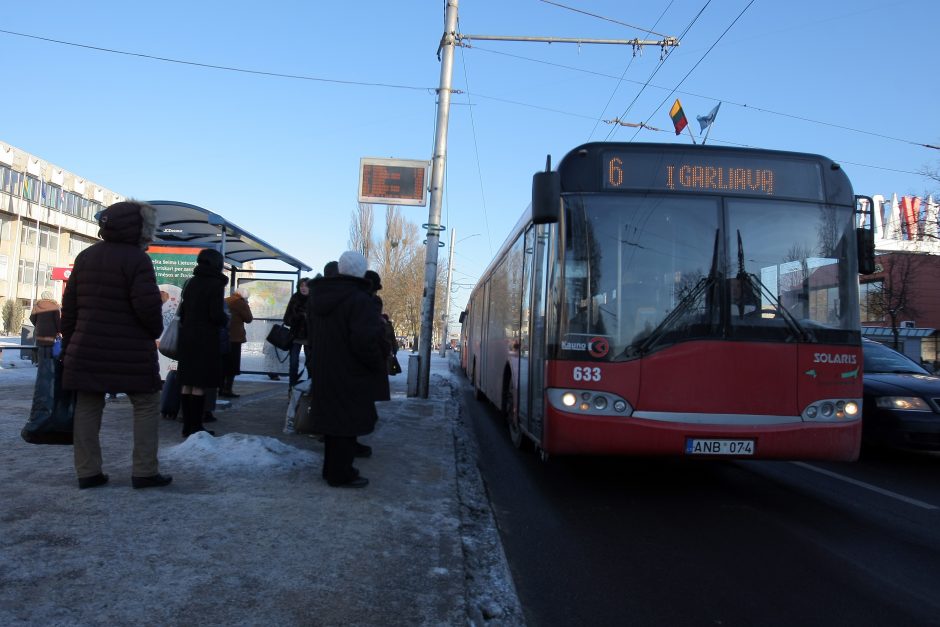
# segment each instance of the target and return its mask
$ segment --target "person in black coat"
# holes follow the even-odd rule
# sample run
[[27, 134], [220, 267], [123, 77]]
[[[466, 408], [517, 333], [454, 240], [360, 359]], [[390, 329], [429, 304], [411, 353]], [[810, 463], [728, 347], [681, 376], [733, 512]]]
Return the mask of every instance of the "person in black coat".
[[183, 416], [183, 427], [182, 434], [184, 438], [196, 432], [206, 431], [211, 435], [215, 435], [203, 426], [205, 390], [220, 387], [222, 375], [221, 333], [228, 325], [228, 318], [224, 311], [224, 288], [228, 280], [223, 273], [224, 261], [222, 254], [215, 249], [204, 249], [199, 253], [193, 275], [184, 286], [181, 303], [177, 312], [180, 318], [179, 356], [177, 373], [181, 387], [180, 405]]
[[366, 270], [366, 261], [360, 253], [348, 250], [338, 259], [338, 276], [318, 278], [310, 282], [307, 324], [311, 359], [308, 368], [311, 379], [311, 416], [314, 430], [324, 435], [324, 454], [323, 475], [329, 485], [336, 487], [363, 487], [369, 483], [353, 466], [357, 436], [373, 432], [377, 417], [372, 391], [380, 379], [387, 379], [384, 353], [381, 347], [383, 326], [370, 293], [372, 283], [362, 278]]
[[[387, 318], [382, 316], [382, 312], [384, 308], [384, 304], [377, 292], [382, 289], [381, 279], [379, 274], [372, 270], [367, 270], [364, 276], [371, 284], [370, 292], [374, 305], [376, 314], [379, 318], [383, 331], [380, 341], [380, 346], [384, 356], [385, 354], [386, 376], [388, 373], [388, 358], [392, 353], [392, 348], [388, 341], [387, 328]], [[372, 392], [374, 396], [374, 401], [386, 401], [390, 400], [390, 387], [387, 375], [383, 380], [376, 379], [376, 385]]]
[[173, 477], [159, 473], [158, 455], [159, 435], [159, 392], [161, 385], [156, 343], [163, 329], [162, 302], [152, 261], [145, 251], [153, 239], [156, 227], [156, 208], [146, 203], [128, 200], [113, 204], [97, 216], [102, 240], [78, 254], [65, 289], [61, 313], [63, 388], [77, 392], [74, 420], [74, 456], [79, 488], [86, 489], [106, 484], [109, 476], [103, 473], [99, 435], [106, 392], [125, 392], [133, 405], [133, 449], [132, 486], [137, 489], [169, 485]]
[[301, 278], [298, 282], [298, 290], [291, 296], [283, 317], [283, 323], [290, 328], [293, 341], [289, 354], [289, 385], [292, 387], [298, 383], [299, 377], [299, 356], [302, 347], [304, 352], [306, 362], [309, 363], [310, 356], [306, 342], [307, 336], [306, 320], [307, 316], [307, 302], [309, 293], [308, 278]]

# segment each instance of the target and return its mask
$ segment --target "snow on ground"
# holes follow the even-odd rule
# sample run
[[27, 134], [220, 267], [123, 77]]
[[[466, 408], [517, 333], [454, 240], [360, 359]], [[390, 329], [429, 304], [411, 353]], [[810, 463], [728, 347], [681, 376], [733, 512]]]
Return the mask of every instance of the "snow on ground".
[[[453, 426], [457, 488], [460, 511], [459, 535], [464, 559], [466, 600], [469, 624], [474, 626], [491, 625], [524, 625], [524, 616], [518, 600], [486, 493], [477, 465], [476, 442], [459, 398], [466, 381], [456, 368], [458, 354], [448, 353], [447, 358], [440, 358], [435, 351], [431, 361], [431, 387], [450, 389], [449, 396], [458, 408]], [[160, 462], [182, 476], [178, 490], [193, 489], [200, 477], [225, 476], [230, 487], [239, 486], [230, 497], [238, 501], [241, 489], [253, 494], [258, 488], [254, 485], [269, 483], [265, 478], [280, 474], [290, 478], [295, 470], [316, 470], [322, 462], [321, 453], [292, 446], [274, 437], [234, 433], [214, 437], [199, 433], [176, 445], [161, 447]], [[37, 370], [28, 360], [12, 360], [8, 354], [0, 370], [0, 396], [15, 396], [17, 406], [27, 409]], [[405, 397], [402, 382], [407, 381], [408, 353], [403, 351], [398, 357], [404, 371], [393, 379], [393, 400]], [[56, 447], [41, 447], [36, 451], [51, 459], [62, 457], [54, 464], [64, 476], [70, 476], [70, 456], [56, 456]], [[81, 504], [88, 500], [86, 493], [69, 493], [69, 499]], [[264, 375], [244, 375], [240, 380], [267, 380]], [[109, 519], [122, 518], [117, 510], [111, 509]], [[241, 545], [239, 551], [251, 551], [251, 545]], [[106, 491], [100, 494], [110, 497], [121, 493]], [[385, 411], [397, 404], [393, 402], [385, 405]], [[114, 498], [114, 508], [122, 502]]]
[[224, 471], [229, 475], [244, 473], [255, 475], [260, 471], [276, 472], [309, 467], [318, 467], [321, 462], [321, 456], [313, 452], [296, 448], [271, 437], [233, 433], [215, 437], [203, 432], [194, 434], [178, 445], [159, 450], [161, 462], [173, 467], [188, 465], [199, 468], [207, 472]]

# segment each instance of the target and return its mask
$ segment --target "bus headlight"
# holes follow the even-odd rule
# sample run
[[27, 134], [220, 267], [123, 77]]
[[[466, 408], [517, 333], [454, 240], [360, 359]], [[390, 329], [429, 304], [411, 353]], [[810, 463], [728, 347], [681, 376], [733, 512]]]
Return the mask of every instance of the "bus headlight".
[[822, 399], [812, 403], [804, 408], [801, 416], [804, 422], [831, 422], [845, 420], [854, 420], [860, 417], [861, 399]]
[[549, 388], [545, 392], [549, 404], [556, 409], [581, 415], [604, 416], [629, 416], [634, 409], [627, 400], [617, 395], [606, 391], [580, 390]]

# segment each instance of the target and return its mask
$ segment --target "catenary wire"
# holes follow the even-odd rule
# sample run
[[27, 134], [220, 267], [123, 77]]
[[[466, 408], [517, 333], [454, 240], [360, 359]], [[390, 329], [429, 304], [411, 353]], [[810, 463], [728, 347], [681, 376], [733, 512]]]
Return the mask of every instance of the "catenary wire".
[[436, 88], [336, 79], [332, 79], [249, 69], [198, 62], [151, 55], [71, 42], [29, 34], [0, 29], [0, 33], [92, 50], [184, 65], [227, 71], [281, 78], [348, 85], [424, 91], [432, 91]]
[[[35, 35], [0, 29], [1, 33], [64, 45], [166, 62], [205, 68], [283, 78], [359, 86], [382, 87], [422, 91], [436, 93], [436, 88], [323, 78], [253, 70], [174, 59], [64, 41]], [[755, 111], [872, 136], [884, 139], [932, 149], [940, 149], [940, 146], [891, 136], [879, 133], [791, 114], [722, 98], [674, 89], [673, 93], [702, 98]], [[494, 50], [462, 43], [462, 47], [560, 68], [617, 80], [617, 76]], [[595, 120], [595, 116], [582, 115], [494, 97], [477, 94], [477, 98], [485, 98], [548, 111]], [[639, 81], [623, 78], [624, 82], [643, 84]], [[653, 88], [666, 90], [670, 88], [649, 84]]]
[[[668, 51], [660, 60], [653, 71], [634, 98], [623, 112], [617, 119], [625, 119], [629, 112], [655, 76], [664, 65], [666, 60], [671, 56]], [[684, 37], [691, 29], [701, 16], [710, 4], [712, 0], [708, 0], [705, 4], [687, 26], [683, 30], [677, 38], [681, 41]], [[616, 132], [620, 127], [617, 125], [613, 125], [606, 136], [605, 140], [609, 140]]]
[[669, 37], [667, 35], [641, 27], [628, 24], [614, 19], [599, 15], [573, 7], [549, 0], [540, 0], [541, 2], [571, 11], [600, 19], [612, 23], [651, 34], [661, 37]]
[[[619, 90], [627, 73], [632, 66], [637, 55], [633, 55], [619, 78], [604, 107], [601, 114], [597, 119], [588, 137], [588, 141], [590, 141], [603, 118], [616, 94]], [[660, 22], [673, 4], [673, 0], [670, 0], [669, 4], [665, 8], [655, 22], [653, 28], [657, 27]], [[651, 30], [646, 32], [647, 35], [652, 34], [659, 34]]]
[[[478, 142], [472, 105], [469, 109], [472, 135], [474, 144], [474, 148], [478, 173], [485, 228], [487, 235], [487, 240], [491, 256], [493, 252], [492, 239], [488, 219], [486, 199], [483, 182], [482, 171], [480, 160]], [[470, 100], [471, 91], [465, 58], [461, 50], [461, 61], [464, 73], [464, 77], [466, 88], [466, 93], [468, 100], [468, 104], [472, 104]]]
[[[740, 12], [729, 25], [704, 53], [696, 63], [689, 70], [664, 99], [654, 110], [647, 119], [648, 123], [652, 118], [671, 97], [682, 84], [697, 68], [744, 14], [753, 4], [755, 0], [751, 0]], [[631, 141], [635, 138], [639, 130], [631, 137]]]
[[[714, 102], [721, 101], [723, 105], [735, 106], [762, 113], [790, 118], [796, 120], [830, 127], [857, 133], [864, 134], [896, 142], [934, 149], [940, 149], [940, 146], [891, 136], [880, 133], [800, 116], [723, 98], [694, 92], [675, 89], [673, 93], [710, 100]], [[644, 84], [643, 82], [614, 75], [514, 54], [478, 46], [464, 46], [480, 52], [508, 57], [576, 72], [607, 78], [640, 85]], [[543, 108], [535, 105], [505, 100], [510, 103], [537, 108]], [[650, 83], [649, 87], [661, 90], [669, 90], [669, 88]], [[589, 117], [582, 115], [556, 111], [568, 115], [578, 115], [578, 117]], [[478, 93], [477, 98], [489, 98]]]

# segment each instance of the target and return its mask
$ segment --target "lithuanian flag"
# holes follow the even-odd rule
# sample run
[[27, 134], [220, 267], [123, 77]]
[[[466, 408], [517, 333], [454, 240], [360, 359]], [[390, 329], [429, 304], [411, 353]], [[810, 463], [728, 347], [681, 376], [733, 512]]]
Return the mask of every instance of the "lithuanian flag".
[[680, 102], [677, 98], [671, 109], [669, 114], [672, 119], [675, 129], [676, 135], [679, 135], [686, 127], [688, 123]]

